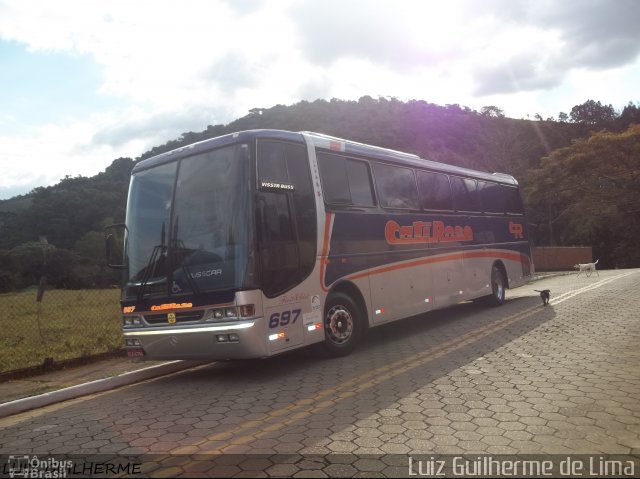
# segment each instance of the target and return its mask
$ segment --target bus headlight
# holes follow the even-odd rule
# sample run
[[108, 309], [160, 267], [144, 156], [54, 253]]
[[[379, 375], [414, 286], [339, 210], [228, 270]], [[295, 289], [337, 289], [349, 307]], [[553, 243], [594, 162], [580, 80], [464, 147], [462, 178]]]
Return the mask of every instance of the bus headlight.
[[123, 327], [126, 328], [139, 327], [143, 326], [142, 318], [139, 316], [123, 316]]
[[252, 317], [255, 315], [255, 306], [251, 304], [249, 305], [244, 305], [236, 307], [229, 307], [209, 309], [205, 313], [203, 319], [205, 321], [226, 321], [235, 320]]

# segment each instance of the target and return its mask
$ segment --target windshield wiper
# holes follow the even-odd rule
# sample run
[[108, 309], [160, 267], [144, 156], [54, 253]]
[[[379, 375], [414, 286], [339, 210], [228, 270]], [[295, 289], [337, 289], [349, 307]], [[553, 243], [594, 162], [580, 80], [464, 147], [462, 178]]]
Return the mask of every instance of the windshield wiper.
[[[170, 263], [168, 283], [169, 291], [173, 284], [173, 271], [174, 269], [173, 260], [176, 259], [175, 252], [180, 251], [181, 253], [189, 251], [186, 247], [183, 241], [179, 239], [178, 235], [179, 225], [179, 216], [176, 214], [173, 227], [173, 233], [170, 242], [169, 253]], [[194, 280], [185, 262], [185, 256], [181, 254], [179, 258], [179, 265], [192, 292], [197, 295], [201, 293], [200, 289]]]
[[162, 224], [160, 244], [155, 246], [154, 247], [150, 257], [144, 269], [144, 273], [139, 286], [137, 296], [137, 302], [141, 302], [144, 297], [145, 290], [149, 280], [155, 272], [160, 256], [166, 256], [167, 252], [165, 245], [165, 221]]

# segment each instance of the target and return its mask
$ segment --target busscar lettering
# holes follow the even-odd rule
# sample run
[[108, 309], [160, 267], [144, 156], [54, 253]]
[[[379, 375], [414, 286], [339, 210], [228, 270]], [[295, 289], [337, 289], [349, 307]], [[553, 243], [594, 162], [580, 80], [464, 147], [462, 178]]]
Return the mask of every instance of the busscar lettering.
[[191, 275], [192, 278], [198, 278], [222, 275], [223, 273], [222, 269], [213, 269], [211, 270], [200, 271], [192, 274]]
[[404, 226], [399, 225], [396, 221], [391, 220], [386, 223], [385, 230], [385, 237], [388, 244], [393, 245], [400, 245], [451, 242], [473, 241], [473, 231], [470, 226], [446, 225], [441, 221], [415, 221], [412, 225]]

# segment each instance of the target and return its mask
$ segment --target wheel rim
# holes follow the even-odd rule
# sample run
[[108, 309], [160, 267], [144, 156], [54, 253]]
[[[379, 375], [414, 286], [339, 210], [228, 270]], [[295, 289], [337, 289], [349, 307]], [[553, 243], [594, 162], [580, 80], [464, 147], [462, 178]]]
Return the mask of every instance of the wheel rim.
[[504, 291], [505, 293], [502, 274], [499, 270], [494, 270], [493, 278], [494, 292], [497, 299], [501, 301], [504, 297]]
[[351, 338], [353, 333], [354, 325], [353, 317], [347, 308], [340, 305], [335, 305], [327, 313], [325, 320], [325, 324], [328, 338], [333, 344], [343, 344], [348, 342]]

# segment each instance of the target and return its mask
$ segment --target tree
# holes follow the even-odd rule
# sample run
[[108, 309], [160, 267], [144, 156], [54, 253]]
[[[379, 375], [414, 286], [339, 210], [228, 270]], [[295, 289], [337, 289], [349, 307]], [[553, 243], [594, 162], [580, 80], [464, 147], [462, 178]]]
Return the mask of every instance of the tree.
[[632, 124], [640, 124], [640, 108], [632, 102], [629, 102], [624, 108], [619, 118], [622, 127], [625, 128]]
[[600, 125], [613, 122], [617, 116], [615, 111], [612, 105], [603, 105], [600, 101], [596, 102], [593, 100], [588, 100], [584, 103], [573, 107], [570, 113], [571, 122], [592, 125]]
[[501, 118], [505, 117], [504, 112], [503, 110], [495, 106], [491, 105], [489, 106], [485, 106], [481, 108], [480, 114], [483, 116], [497, 118]]
[[16, 286], [20, 288], [38, 283], [42, 276], [47, 276], [47, 266], [51, 257], [56, 253], [56, 248], [52, 244], [36, 241], [32, 241], [15, 246], [9, 251], [7, 259], [15, 264]]
[[531, 172], [528, 186], [525, 190], [526, 199], [532, 214], [530, 219], [540, 227], [542, 239], [551, 234], [547, 228], [552, 227], [560, 245], [580, 244], [593, 246], [596, 254], [606, 266], [630, 267], [640, 265], [640, 251], [637, 247], [637, 239], [640, 235], [640, 137], [640, 125], [634, 125], [621, 133], [602, 131], [594, 134], [587, 139], [574, 142], [571, 146], [556, 150], [541, 160], [541, 167]]
[[18, 259], [10, 254], [9, 251], [4, 250], [0, 250], [0, 293], [12, 291], [23, 286], [20, 282], [19, 274], [18, 273], [20, 266]]

